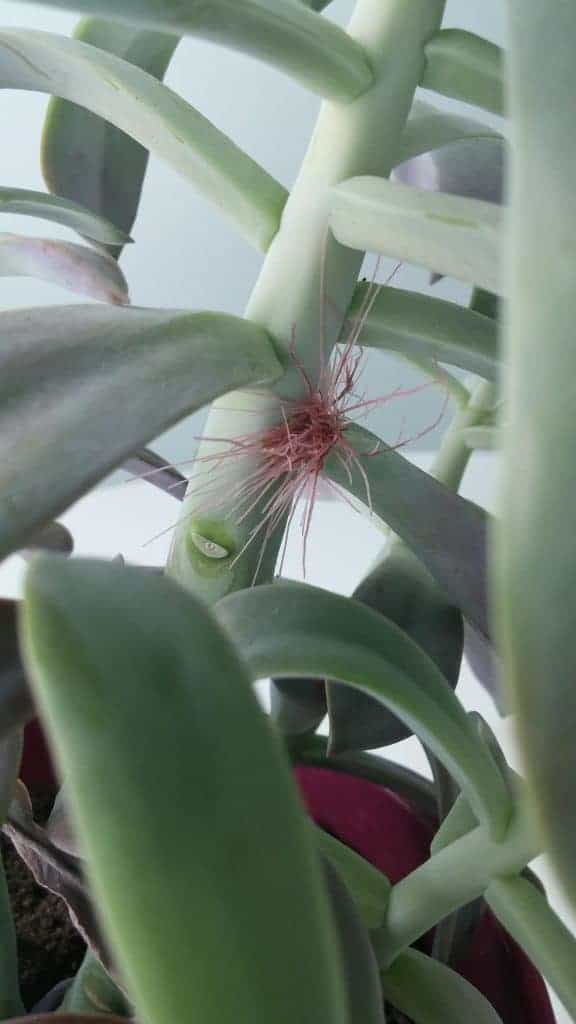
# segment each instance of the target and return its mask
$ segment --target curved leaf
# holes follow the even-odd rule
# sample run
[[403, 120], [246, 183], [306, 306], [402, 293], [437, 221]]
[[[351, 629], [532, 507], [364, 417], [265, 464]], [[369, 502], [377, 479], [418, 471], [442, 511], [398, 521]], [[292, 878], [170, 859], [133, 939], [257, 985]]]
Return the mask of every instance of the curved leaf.
[[[576, 371], [574, 324], [576, 320], [576, 258], [573, 230], [576, 219], [576, 196], [573, 171], [576, 160], [576, 120], [573, 100], [576, 5], [560, 4], [549, 19], [535, 0], [510, 0], [511, 48], [509, 65], [512, 124], [511, 209], [508, 260], [510, 300], [507, 310], [507, 363], [504, 376], [508, 418], [504, 432], [502, 475], [502, 523], [497, 538], [496, 555], [497, 611], [505, 678], [518, 719], [518, 732], [527, 774], [547, 840], [546, 847], [556, 865], [572, 905], [576, 907], [576, 691], [573, 684], [576, 673], [575, 615], [576, 539], [573, 520], [576, 503], [576, 441], [571, 390]], [[534, 68], [545, 68], [545, 74], [534, 76]]]
[[460, 975], [445, 965], [411, 948], [400, 954], [392, 966], [380, 975], [384, 994], [393, 1005], [412, 1020], [414, 1024], [461, 1024], [466, 1019], [478, 1024], [502, 1024], [501, 1019], [486, 998], [473, 986]]
[[69, 986], [59, 1008], [59, 1018], [63, 1012], [95, 1014], [104, 1010], [109, 1014], [120, 1014], [124, 1019], [130, 1016], [131, 1010], [126, 999], [92, 951], [88, 948], [81, 965]]
[[63, 510], [134, 451], [186, 415], [228, 390], [277, 378], [282, 373], [266, 331], [242, 319], [218, 314], [138, 309], [72, 306], [3, 313], [0, 345], [0, 556], [24, 545], [39, 527]]
[[6, 213], [30, 216], [51, 221], [73, 229], [99, 243], [111, 245], [123, 245], [132, 240], [110, 221], [69, 198], [62, 198], [58, 195], [54, 196], [34, 191], [0, 186], [0, 213]]
[[[509, 815], [508, 794], [492, 759], [479, 740], [459, 703], [434, 663], [400, 629], [380, 615], [356, 601], [301, 584], [277, 583], [230, 595], [217, 604], [216, 613], [237, 644], [255, 680], [277, 674], [285, 677], [315, 675], [354, 686], [374, 697], [400, 717], [437, 755], [467, 794], [474, 809], [497, 831], [506, 825]], [[274, 628], [265, 628], [264, 623], [274, 623]]]
[[0, 741], [34, 717], [34, 708], [21, 660], [16, 628], [17, 610], [17, 602], [0, 597]]
[[428, 43], [425, 49], [426, 62], [421, 86], [456, 100], [478, 106], [499, 115], [504, 115], [503, 51], [497, 46], [488, 40], [468, 31], [453, 28], [441, 30]]
[[[431, 658], [452, 688], [458, 683], [463, 643], [462, 617], [458, 609], [450, 602], [415, 556], [403, 546], [394, 545], [391, 550], [355, 590], [354, 597], [395, 624]], [[397, 742], [410, 735], [411, 731], [397, 718], [371, 698], [346, 686], [330, 683], [327, 688], [330, 720], [330, 740], [332, 753], [341, 753], [349, 750], [376, 748]]]
[[[497, 380], [500, 361], [498, 325], [488, 317], [452, 302], [425, 295], [381, 285], [363, 323], [358, 342], [365, 347], [394, 351], [407, 356], [425, 357], [459, 367], [489, 380]], [[360, 315], [369, 285], [362, 283], [356, 288], [348, 316], [353, 319]]]
[[334, 100], [352, 100], [370, 86], [374, 74], [362, 47], [343, 30], [299, 3], [288, 3], [284, 0], [208, 0], [189, 0], [184, 4], [179, 0], [159, 4], [157, 0], [122, 0], [121, 6], [114, 0], [47, 0], [49, 6], [136, 23], [143, 27], [178, 35], [194, 35], [247, 53], [286, 72], [302, 83], [321, 95]]
[[485, 897], [490, 907], [508, 932], [523, 949], [560, 998], [571, 1018], [576, 1017], [576, 985], [574, 971], [576, 959], [576, 939], [550, 906], [545, 896], [532, 882], [520, 877], [496, 878], [486, 891]]
[[331, 189], [330, 227], [340, 243], [356, 249], [368, 250], [423, 266], [439, 274], [449, 275], [497, 293], [501, 292], [500, 249], [501, 211], [495, 204], [448, 194], [416, 189], [380, 178], [365, 176], [351, 179]]
[[280, 732], [286, 735], [300, 735], [315, 731], [326, 716], [327, 704], [325, 683], [321, 680], [296, 678], [272, 680], [270, 686], [271, 716]]
[[349, 848], [329, 833], [317, 826], [315, 833], [317, 844], [324, 858], [338, 871], [354, 900], [360, 917], [366, 928], [371, 929], [380, 926], [383, 922], [388, 901], [391, 885], [386, 876], [352, 849]]
[[76, 244], [41, 238], [0, 233], [0, 276], [25, 276], [36, 277], [100, 302], [122, 305], [129, 303], [128, 286], [126, 280], [116, 261], [107, 255]]
[[486, 575], [487, 569], [486, 546], [489, 517], [482, 509], [455, 493], [378, 440], [373, 434], [357, 425], [351, 425], [346, 432], [346, 438], [356, 452], [367, 479], [357, 470], [349, 479], [339, 459], [330, 455], [325, 464], [325, 472], [342, 490], [351, 492], [362, 504], [370, 500], [373, 510], [414, 552], [445, 592], [482, 636], [489, 637]]
[[235, 221], [247, 239], [265, 251], [277, 230], [286, 192], [275, 180], [196, 110], [155, 78], [114, 55], [77, 40], [33, 30], [1, 30], [0, 35], [0, 88], [39, 91], [73, 101], [112, 123], [164, 160]]
[[287, 1024], [345, 1020], [336, 942], [311, 830], [304, 813], [285, 757], [258, 704], [238, 656], [207, 608], [171, 581], [106, 563], [64, 559], [41, 555], [27, 577], [22, 640], [38, 699], [68, 782], [70, 799], [98, 905], [138, 1016], [163, 1024], [182, 1019], [224, 1024], [253, 1019]]
[[463, 116], [447, 112], [417, 99], [413, 104], [409, 117], [400, 140], [400, 146], [396, 159], [397, 166], [420, 155], [464, 139], [483, 139], [500, 137], [492, 127]]
[[72, 535], [64, 525], [58, 522], [49, 522], [37, 532], [30, 537], [27, 542], [27, 547], [19, 552], [23, 557], [28, 557], [38, 550], [58, 551], [64, 554], [71, 554], [74, 548], [74, 541]]
[[[148, 163], [148, 151], [118, 128], [82, 107], [63, 99], [55, 98], [49, 102], [42, 143], [42, 165], [45, 181], [52, 192], [83, 204], [88, 209], [107, 218], [124, 232], [130, 233], [136, 216]], [[162, 80], [178, 42], [178, 37], [95, 18], [86, 18], [80, 22], [74, 34], [75, 38], [117, 56], [140, 68], [158, 80]], [[119, 256], [125, 237], [114, 240], [103, 239], [114, 244], [113, 255]]]
[[379, 976], [378, 967], [371, 944], [368, 931], [361, 919], [352, 896], [338, 870], [327, 857], [322, 859], [328, 895], [331, 906], [340, 948], [348, 1010], [346, 1019], [349, 1024], [385, 1024], [383, 996]]

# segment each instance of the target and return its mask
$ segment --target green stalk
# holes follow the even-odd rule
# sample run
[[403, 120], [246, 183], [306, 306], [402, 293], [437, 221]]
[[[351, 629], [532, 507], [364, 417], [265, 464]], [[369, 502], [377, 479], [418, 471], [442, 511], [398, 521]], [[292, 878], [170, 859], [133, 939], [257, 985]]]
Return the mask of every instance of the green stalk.
[[385, 925], [375, 935], [375, 945], [379, 963], [384, 967], [389, 966], [403, 949], [409, 946], [447, 916], [482, 895], [494, 879], [519, 872], [541, 852], [532, 824], [521, 802], [517, 809], [503, 841], [494, 841], [484, 827], [480, 826], [442, 850], [392, 888]]
[[[299, 177], [283, 211], [281, 226], [267, 254], [245, 315], [268, 330], [286, 355], [287, 371], [281, 390], [284, 397], [296, 397], [305, 393], [305, 384], [289, 354], [293, 337], [298, 360], [312, 381], [316, 379], [321, 356], [321, 338], [324, 333], [326, 357], [339, 336], [359, 272], [363, 254], [342, 247], [329, 235], [327, 227], [331, 187], [357, 174], [389, 175], [424, 64], [424, 45], [440, 27], [446, 0], [359, 0], [349, 28], [350, 36], [363, 46], [375, 71], [374, 85], [358, 99], [345, 105], [325, 101]], [[210, 475], [210, 497], [203, 499], [200, 521], [198, 492], [202, 476], [206, 482], [206, 466], [195, 469], [169, 560], [169, 573], [211, 602], [236, 589], [250, 585], [255, 579], [260, 547], [258, 539], [231, 567], [230, 554], [241, 551], [260, 519], [258, 508], [241, 523], [233, 523], [234, 505], [230, 492], [256, 467], [255, 459], [247, 457], [213, 465]], [[266, 428], [279, 420], [281, 413], [277, 397], [255, 401], [253, 395], [235, 393], [220, 400], [209, 416], [205, 438], [236, 438]], [[272, 578], [281, 531], [269, 541], [259, 580]], [[198, 452], [201, 457], [211, 456], [221, 447], [206, 439]], [[213, 542], [223, 554], [212, 561], [202, 553]]]
[[571, 1018], [576, 1019], [576, 980], [574, 968], [576, 963], [576, 940], [549, 905], [544, 895], [531, 883], [520, 877], [495, 880], [489, 887], [485, 895], [487, 902], [508, 932], [525, 951], [536, 967], [551, 985], [563, 1003]]
[[18, 975], [18, 963], [15, 932], [3, 863], [0, 857], [0, 946], [2, 953], [0, 960], [0, 1014], [2, 1020], [13, 1017], [19, 1017], [25, 1013], [19, 990]]

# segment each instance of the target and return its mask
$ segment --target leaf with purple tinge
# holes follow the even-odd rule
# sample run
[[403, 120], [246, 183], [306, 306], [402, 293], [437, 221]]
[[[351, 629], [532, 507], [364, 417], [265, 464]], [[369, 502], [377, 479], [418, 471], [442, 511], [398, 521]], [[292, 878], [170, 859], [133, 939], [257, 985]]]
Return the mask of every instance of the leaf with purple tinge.
[[[404, 546], [396, 545], [356, 588], [353, 596], [398, 626], [430, 656], [452, 688], [456, 687], [459, 675], [463, 644], [462, 616], [414, 554]], [[327, 683], [330, 724], [330, 749], [333, 754], [378, 748], [395, 743], [411, 735], [411, 730], [393, 713], [365, 693], [337, 683]]]
[[466, 140], [490, 139], [501, 138], [491, 126], [467, 117], [448, 112], [420, 100], [415, 100], [400, 140], [400, 146], [396, 160], [397, 166], [423, 154], [427, 154], [451, 143], [456, 143]]
[[55, 284], [70, 291], [93, 299], [97, 301], [117, 305], [125, 305], [129, 303], [128, 284], [116, 261], [107, 255], [77, 244], [41, 238], [2, 233], [0, 237], [0, 277], [22, 276], [35, 277]]
[[475, 677], [492, 698], [500, 714], [505, 715], [509, 713], [509, 708], [503, 691], [502, 680], [502, 669], [499, 658], [493, 646], [486, 638], [481, 636], [471, 625], [465, 622], [464, 643], [464, 651], [465, 657]]
[[97, 921], [88, 887], [85, 880], [82, 861], [56, 845], [51, 839], [47, 831], [35, 822], [29, 794], [23, 783], [18, 782], [7, 820], [3, 827], [4, 833], [8, 836], [19, 855], [25, 862], [38, 884], [62, 898], [66, 903], [72, 922], [87, 943], [105, 966], [110, 967], [110, 958]]
[[451, 490], [411, 463], [398, 452], [389, 448], [373, 434], [356, 424], [347, 429], [347, 437], [358, 457], [357, 471], [349, 478], [338, 460], [329, 456], [326, 462], [326, 472], [332, 481], [364, 505], [370, 500], [374, 513], [394, 531], [418, 557], [449, 598], [484, 638], [490, 636], [487, 600], [487, 529], [490, 519], [484, 510]]
[[128, 473], [132, 474], [134, 478], [140, 478], [179, 500], [184, 500], [188, 482], [187, 478], [172, 465], [155, 452], [148, 448], [142, 448], [137, 451], [124, 462], [121, 468]]
[[[500, 137], [486, 138], [469, 138], [451, 142], [405, 161], [395, 168], [391, 176], [393, 180], [419, 189], [441, 192], [485, 201], [501, 205], [504, 200], [504, 188], [506, 165], [506, 141]], [[433, 274], [430, 282], [434, 283], [441, 279], [442, 275]]]

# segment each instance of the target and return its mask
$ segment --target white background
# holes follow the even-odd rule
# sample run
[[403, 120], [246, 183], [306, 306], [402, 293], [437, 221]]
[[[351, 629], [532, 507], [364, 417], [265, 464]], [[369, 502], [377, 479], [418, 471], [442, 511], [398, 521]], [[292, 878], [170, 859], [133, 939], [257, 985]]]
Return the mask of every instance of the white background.
[[[171, 171], [152, 158], [135, 232], [136, 244], [126, 250], [123, 262], [135, 304], [179, 308], [211, 308], [241, 314], [261, 263], [259, 255], [250, 249], [227, 223]], [[292, 183], [305, 150], [320, 101], [278, 73], [241, 56], [189, 38], [179, 46], [166, 81], [258, 160], [287, 187]], [[168, 548], [170, 534], [145, 547], [154, 535], [170, 526], [179, 512], [177, 503], [143, 483], [111, 485], [78, 503], [63, 519], [74, 532], [78, 553], [111, 557], [121, 551], [129, 561], [161, 564]], [[315, 514], [308, 566], [308, 581], [349, 594], [375, 558], [383, 539], [373, 526], [343, 504], [323, 503]], [[39, 141], [47, 97], [3, 90], [0, 94], [0, 184], [43, 189], [39, 165]], [[448, 0], [446, 23], [482, 33], [500, 44], [505, 44], [505, 0]], [[0, 0], [0, 26], [23, 26], [68, 34], [76, 18], [17, 0]], [[73, 297], [40, 281], [0, 279], [0, 308], [79, 301]], [[477, 708], [493, 726], [513, 763], [518, 764], [511, 722], [499, 719], [485, 694], [465, 668], [458, 692], [466, 708]], [[476, 455], [464, 492], [492, 508], [495, 501], [495, 462]], [[202, 416], [193, 417], [160, 440], [159, 450], [176, 460], [191, 455]], [[369, 376], [378, 380], [378, 394], [387, 394], [398, 382], [409, 383], [413, 375], [396, 361], [374, 353]], [[400, 415], [418, 430], [437, 415], [437, 398], [424, 391]], [[69, 238], [67, 231], [28, 219], [3, 216], [0, 229]], [[427, 773], [427, 764], [415, 739], [386, 750], [400, 761]], [[16, 556], [0, 568], [0, 592], [17, 595], [23, 562]], [[414, 268], [404, 268], [396, 282], [401, 286], [427, 290], [427, 274]], [[399, 413], [377, 413], [370, 425], [384, 436], [391, 430], [397, 433]], [[464, 287], [447, 280], [436, 287], [435, 294], [463, 301], [468, 293]], [[352, 0], [335, 0], [327, 14], [344, 25], [352, 9]], [[288, 551], [286, 574], [299, 579], [299, 544], [296, 536]], [[537, 865], [550, 888], [553, 903], [566, 913], [549, 868], [542, 860]], [[559, 1008], [559, 1021], [568, 1024], [568, 1016]], [[437, 105], [457, 107], [434, 96]], [[416, 460], [425, 466], [426, 455]]]

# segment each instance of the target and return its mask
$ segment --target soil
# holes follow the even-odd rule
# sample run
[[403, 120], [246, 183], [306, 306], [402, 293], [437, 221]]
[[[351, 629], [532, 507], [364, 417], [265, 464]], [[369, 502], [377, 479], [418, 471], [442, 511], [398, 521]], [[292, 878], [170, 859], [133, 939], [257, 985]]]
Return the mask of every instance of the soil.
[[[30, 1009], [60, 981], [73, 975], [80, 966], [85, 950], [85, 945], [70, 921], [65, 903], [58, 897], [37, 885], [28, 869], [15, 851], [9, 840], [1, 835], [0, 842], [16, 931], [22, 1000], [26, 1008]], [[53, 801], [53, 792], [31, 792], [37, 821], [41, 822], [47, 818]]]

